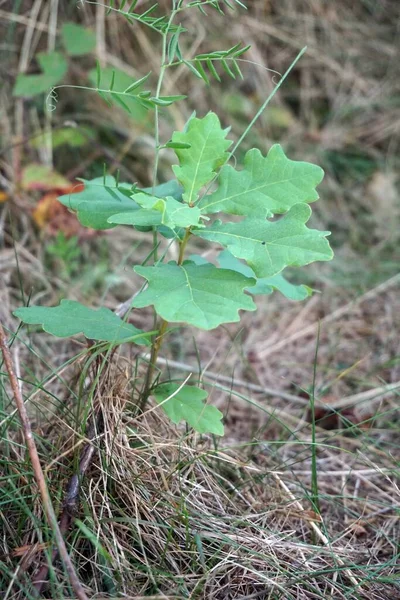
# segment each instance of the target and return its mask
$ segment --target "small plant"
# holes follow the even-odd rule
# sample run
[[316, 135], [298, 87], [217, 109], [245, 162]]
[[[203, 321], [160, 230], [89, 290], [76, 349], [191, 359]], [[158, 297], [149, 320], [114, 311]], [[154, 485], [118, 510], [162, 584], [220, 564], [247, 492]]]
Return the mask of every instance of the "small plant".
[[[159, 111], [184, 97], [161, 95], [163, 79], [167, 69], [184, 64], [196, 76], [209, 83], [211, 77], [219, 81], [224, 70], [231, 77], [240, 77], [239, 58], [248, 49], [238, 44], [230, 49], [184, 58], [178, 42], [185, 29], [174, 22], [182, 10], [213, 8], [222, 11], [219, 1], [195, 1], [183, 6], [183, 0], [175, 0], [169, 17], [152, 16], [157, 4], [144, 14], [134, 13], [134, 5], [124, 12], [125, 1], [116, 9], [112, 1], [109, 8], [124, 15], [130, 22], [139, 21], [159, 33], [162, 39], [162, 55], [160, 71], [155, 93], [141, 90], [147, 76], [131, 83], [123, 92], [115, 92], [113, 77], [108, 88], [101, 88], [101, 68], [97, 72], [97, 91], [107, 102], [112, 99], [129, 112], [127, 99], [154, 111], [156, 148], [152, 189], [144, 189], [108, 176], [85, 182], [85, 189], [81, 192], [60, 197], [60, 201], [74, 211], [81, 224], [94, 229], [106, 229], [118, 226], [131, 226], [153, 237], [153, 250], [147, 263], [134, 266], [134, 271], [144, 279], [143, 287], [133, 300], [131, 306], [137, 309], [153, 306], [157, 320], [156, 331], [140, 331], [105, 308], [95, 310], [65, 299], [56, 308], [28, 307], [18, 309], [15, 313], [24, 323], [41, 324], [45, 331], [61, 337], [82, 333], [88, 338], [116, 344], [128, 341], [151, 346], [150, 359], [139, 403], [143, 409], [151, 393], [174, 423], [184, 421], [201, 433], [223, 434], [222, 415], [216, 408], [205, 403], [207, 392], [195, 386], [168, 381], [160, 383], [154, 373], [160, 349], [172, 325], [181, 324], [209, 330], [225, 323], [240, 321], [239, 310], [256, 311], [253, 296], [279, 291], [291, 299], [302, 300], [312, 292], [305, 286], [294, 286], [281, 275], [286, 267], [299, 267], [313, 262], [330, 260], [333, 255], [326, 236], [330, 233], [307, 228], [311, 213], [310, 204], [318, 199], [316, 188], [323, 178], [323, 170], [316, 165], [288, 159], [280, 145], [274, 145], [264, 157], [258, 148], [247, 151], [242, 169], [235, 168], [230, 162], [239, 144], [268, 103], [272, 95], [265, 102], [238, 142], [233, 146], [217, 115], [211, 111], [203, 117], [191, 116], [183, 131], [174, 133], [169, 141], [161, 143], [159, 137]], [[188, 252], [188, 244], [194, 236], [224, 249], [214, 264]], [[173, 171], [176, 179], [157, 185], [158, 158], [164, 148], [174, 149], [177, 159]], [[178, 260], [167, 260], [167, 251], [159, 256], [159, 235], [179, 246]], [[286, 72], [277, 87], [285, 80]]]
[[91, 53], [95, 49], [96, 43], [96, 38], [94, 32], [75, 23], [66, 23], [62, 26], [61, 33], [61, 37], [64, 53], [59, 51], [47, 52], [40, 52], [36, 54], [36, 60], [41, 69], [41, 73], [37, 74], [28, 74], [20, 73], [17, 78], [13, 91], [13, 95], [17, 97], [32, 97], [43, 93], [47, 93], [49, 89], [58, 84], [64, 77], [68, 69], [68, 58], [76, 57]]
[[81, 251], [78, 242], [78, 237], [74, 236], [67, 238], [63, 231], [59, 231], [56, 236], [53, 242], [47, 245], [46, 250], [47, 254], [58, 262], [61, 269], [62, 276], [68, 279], [72, 277], [78, 270], [81, 256]]

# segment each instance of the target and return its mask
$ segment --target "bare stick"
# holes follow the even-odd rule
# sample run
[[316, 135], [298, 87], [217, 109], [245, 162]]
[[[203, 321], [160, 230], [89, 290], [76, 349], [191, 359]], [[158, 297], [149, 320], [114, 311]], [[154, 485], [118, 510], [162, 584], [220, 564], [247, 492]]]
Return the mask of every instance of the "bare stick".
[[53, 532], [60, 556], [64, 564], [74, 591], [79, 600], [89, 600], [79, 580], [69, 555], [63, 538], [60, 530], [48, 490], [33, 435], [25, 405], [20, 391], [17, 378], [14, 371], [10, 352], [8, 347], [5, 333], [2, 325], [0, 321], [0, 346], [6, 368], [9, 378], [14, 398], [19, 414], [25, 439], [37, 485], [39, 489], [42, 500], [43, 506], [49, 525]]
[[[90, 465], [95, 452], [94, 440], [98, 431], [100, 419], [99, 416], [94, 423], [95, 416], [92, 414], [92, 421], [87, 434], [88, 441], [83, 448], [80, 455], [78, 473], [80, 474], [75, 473], [70, 479], [68, 483], [63, 504], [63, 508], [59, 523], [60, 530], [63, 536], [68, 532], [74, 517], [78, 511], [80, 490], [80, 486], [83, 478], [87, 470]], [[33, 579], [33, 584], [38, 594], [40, 594], [48, 578], [49, 566], [47, 562], [38, 570]], [[52, 562], [57, 558], [58, 552], [55, 547], [52, 553]]]

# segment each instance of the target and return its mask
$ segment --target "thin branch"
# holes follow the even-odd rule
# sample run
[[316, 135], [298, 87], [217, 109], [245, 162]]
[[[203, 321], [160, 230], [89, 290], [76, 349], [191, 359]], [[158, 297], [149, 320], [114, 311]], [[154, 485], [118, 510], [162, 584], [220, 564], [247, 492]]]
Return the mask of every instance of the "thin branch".
[[19, 387], [17, 378], [15, 374], [10, 352], [7, 343], [7, 339], [2, 325], [0, 321], [0, 346], [15, 401], [19, 414], [25, 439], [35, 478], [42, 500], [43, 507], [49, 524], [53, 532], [60, 556], [64, 564], [74, 591], [79, 600], [89, 600], [79, 580], [69, 555], [62, 535], [59, 527], [44, 476], [26, 408]]
[[[92, 420], [87, 433], [87, 441], [81, 451], [78, 472], [73, 474], [69, 481], [66, 489], [62, 512], [59, 523], [60, 532], [64, 535], [67, 533], [71, 525], [72, 520], [78, 511], [81, 483], [84, 476], [92, 461], [95, 451], [95, 447], [93, 443], [98, 434], [98, 430], [101, 420], [101, 416], [96, 417], [92, 414]], [[35, 588], [38, 593], [42, 593], [42, 589], [48, 578], [49, 567], [48, 563], [42, 566], [35, 575], [33, 582]], [[58, 552], [55, 547], [52, 554], [52, 562], [56, 559]]]

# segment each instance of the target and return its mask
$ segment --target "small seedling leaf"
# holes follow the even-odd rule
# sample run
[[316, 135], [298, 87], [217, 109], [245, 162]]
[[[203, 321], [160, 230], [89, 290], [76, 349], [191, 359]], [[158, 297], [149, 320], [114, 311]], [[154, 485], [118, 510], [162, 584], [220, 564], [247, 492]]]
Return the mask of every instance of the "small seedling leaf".
[[195, 63], [197, 71], [199, 72], [202, 77], [202, 78], [206, 84], [207, 85], [211, 84], [210, 83], [209, 79], [200, 60], [195, 60]]
[[172, 137], [172, 142], [185, 143], [190, 144], [190, 148], [180, 150], [176, 149], [175, 152], [179, 160], [179, 166], [172, 167], [178, 180], [185, 189], [183, 196], [184, 201], [190, 204], [196, 202], [201, 188], [212, 180], [218, 168], [225, 163], [229, 156], [227, 150], [231, 144], [230, 140], [225, 139], [229, 129], [222, 129], [216, 113], [209, 112], [204, 118], [191, 118], [187, 125], [187, 130], [183, 132], [175, 132]]
[[181, 60], [197, 78], [202, 79], [204, 79], [203, 78], [200, 72], [196, 69], [194, 65], [188, 61], [185, 60]]
[[92, 30], [75, 23], [64, 23], [61, 29], [61, 34], [64, 47], [68, 55], [73, 56], [79, 56], [91, 53], [96, 48], [96, 35]]
[[163, 383], [156, 387], [153, 394], [157, 402], [171, 420], [176, 424], [184, 421], [199, 433], [209, 433], [220, 436], [224, 435], [224, 428], [221, 422], [223, 415], [216, 407], [204, 403], [208, 395], [205, 390], [189, 385], [180, 386], [174, 383]]
[[227, 61], [224, 59], [222, 59], [221, 62], [222, 66], [225, 71], [232, 79], [236, 79], [236, 77], [232, 70], [230, 68]]
[[110, 95], [113, 100], [118, 104], [129, 114], [131, 114], [131, 109], [119, 94], [115, 92], [110, 92]]
[[48, 91], [62, 80], [66, 72], [68, 67], [66, 59], [58, 52], [50, 53], [37, 53], [36, 58], [42, 70], [41, 74], [34, 75], [18, 74], [16, 82], [13, 91], [13, 96], [20, 97], [32, 97]]

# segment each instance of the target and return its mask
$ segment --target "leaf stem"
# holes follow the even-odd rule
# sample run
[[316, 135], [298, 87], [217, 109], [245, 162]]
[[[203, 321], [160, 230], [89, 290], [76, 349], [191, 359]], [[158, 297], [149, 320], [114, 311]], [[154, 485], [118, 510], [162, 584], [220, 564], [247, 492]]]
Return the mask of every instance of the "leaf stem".
[[180, 244], [180, 248], [179, 255], [177, 263], [180, 267], [182, 265], [184, 258], [184, 254], [186, 249], [187, 243], [191, 234], [191, 229], [192, 228], [188, 227], [185, 232], [184, 238], [179, 242]]

